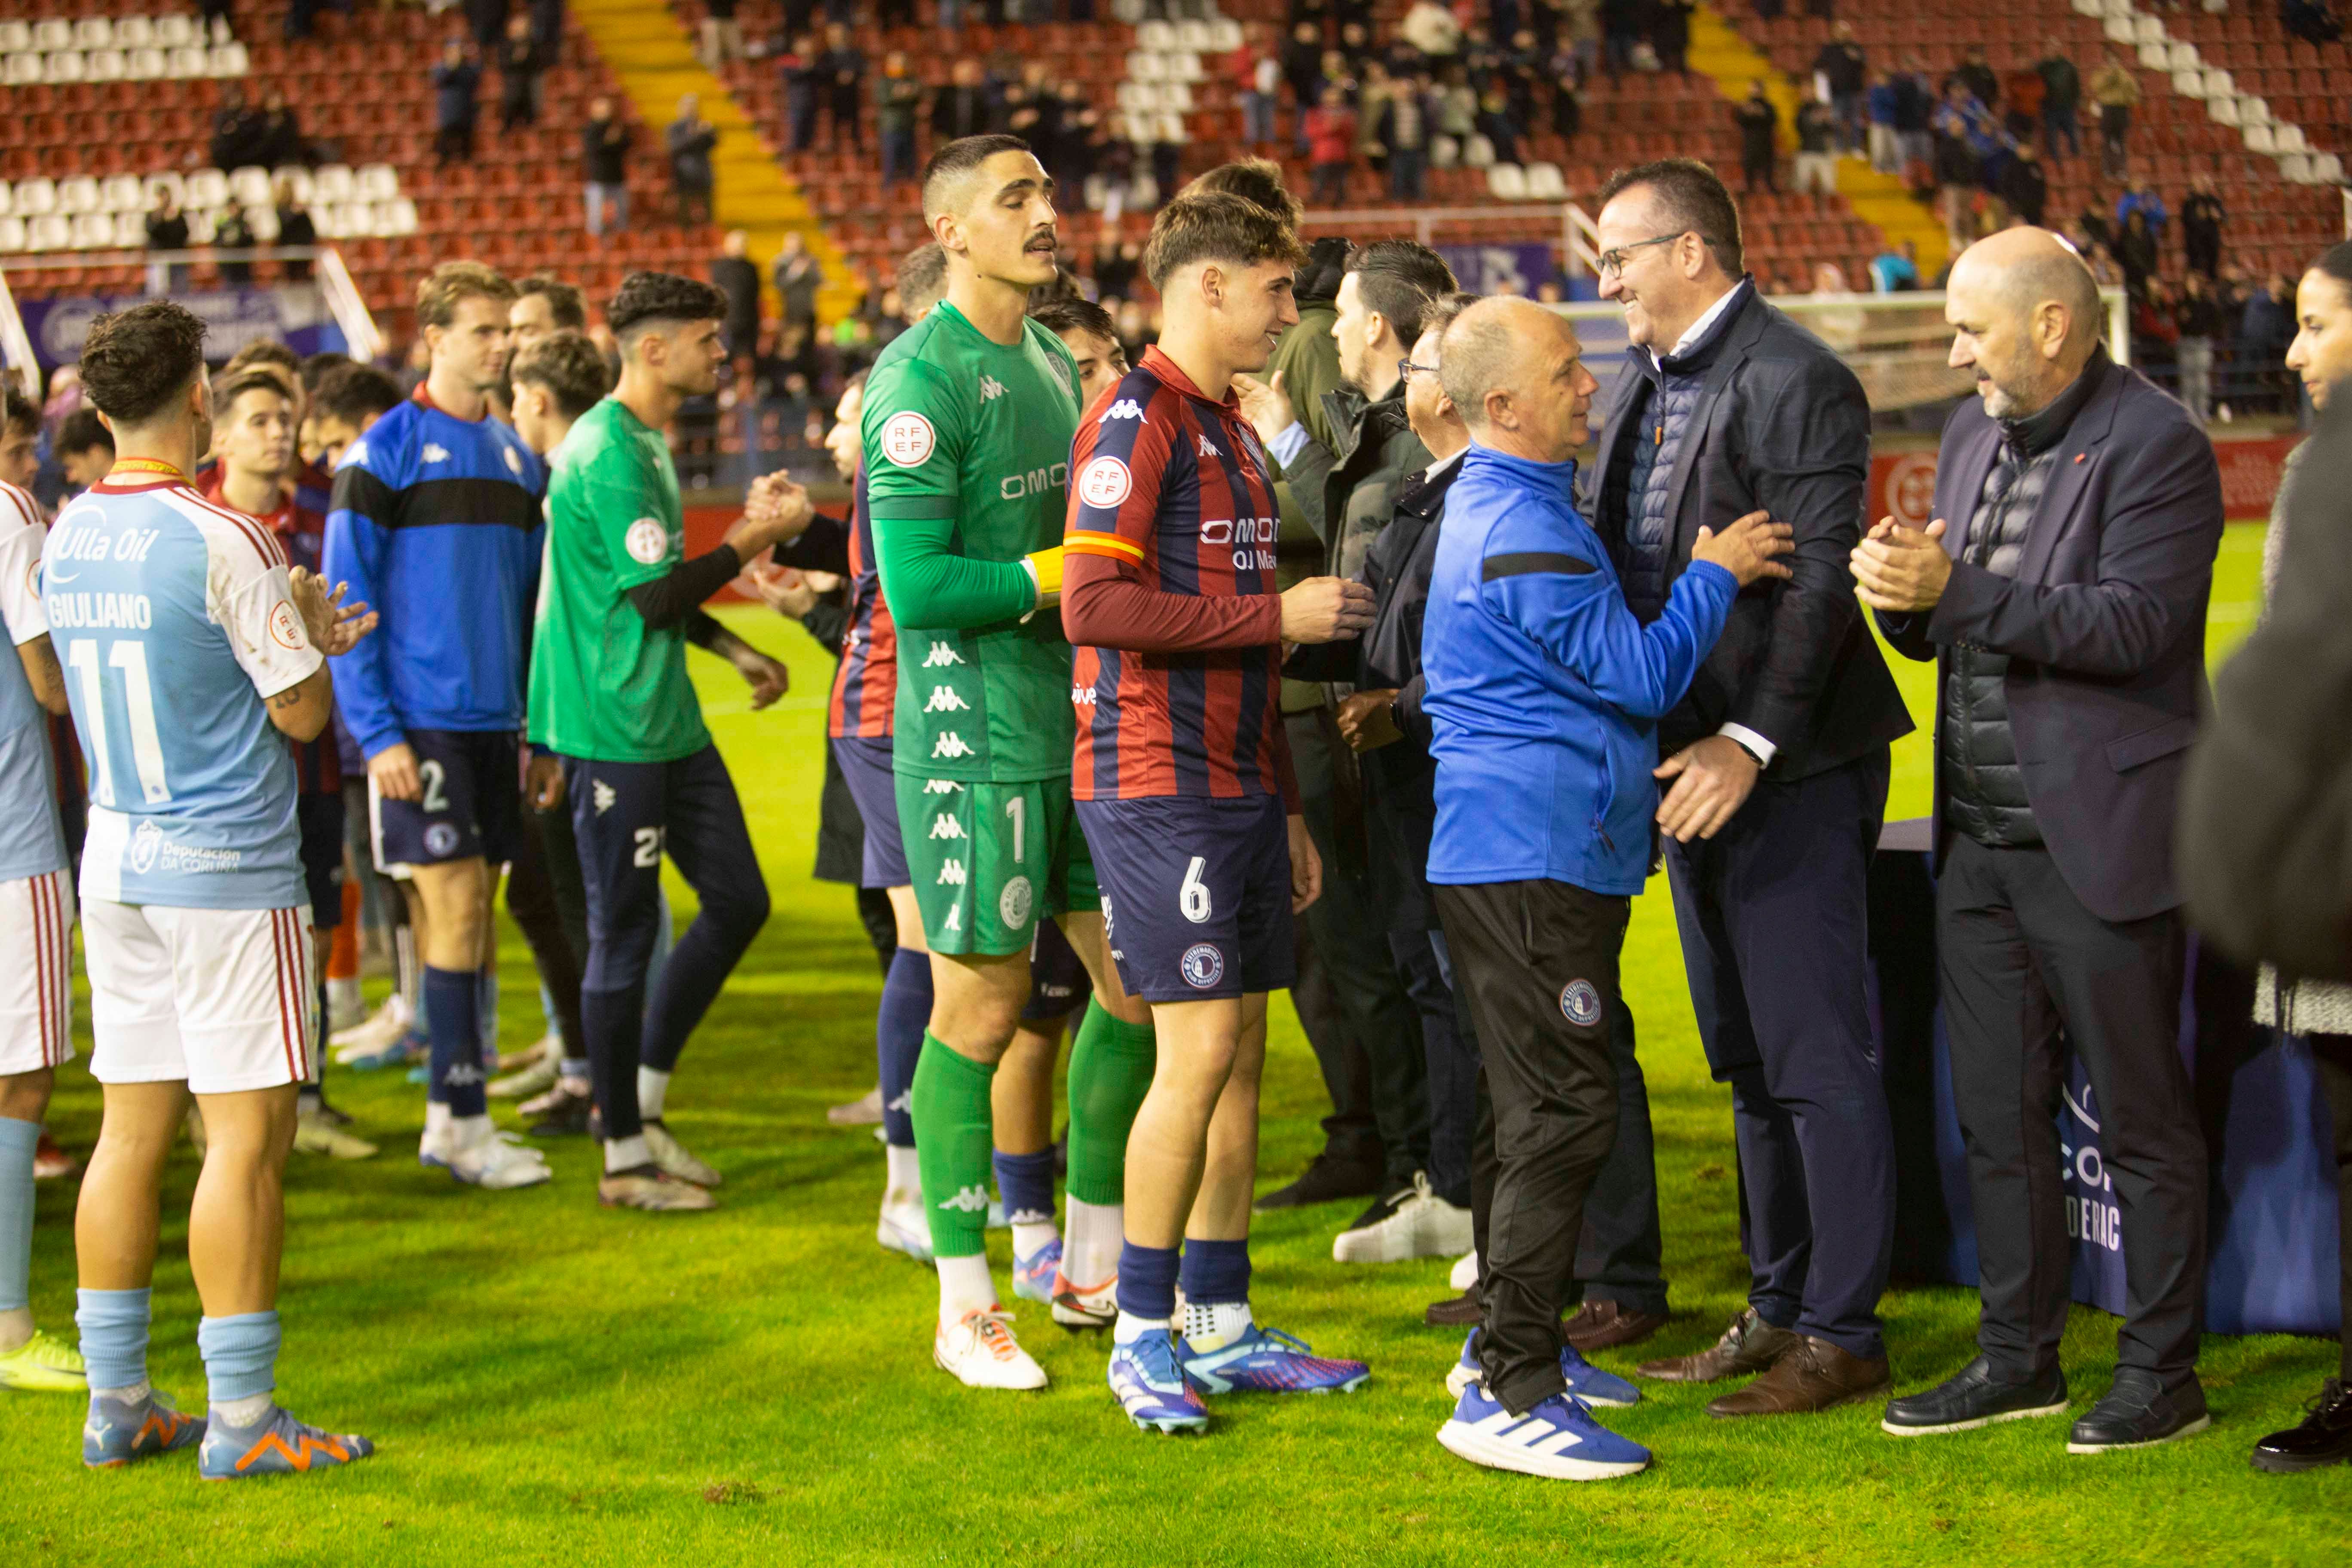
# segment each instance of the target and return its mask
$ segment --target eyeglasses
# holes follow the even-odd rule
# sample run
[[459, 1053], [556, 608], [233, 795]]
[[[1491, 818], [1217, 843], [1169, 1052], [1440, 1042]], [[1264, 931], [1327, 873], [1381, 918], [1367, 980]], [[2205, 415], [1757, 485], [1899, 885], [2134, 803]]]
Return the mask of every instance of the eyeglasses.
[[1434, 365], [1418, 364], [1409, 359], [1400, 359], [1397, 363], [1401, 379], [1409, 379], [1416, 373], [1433, 374], [1438, 374], [1438, 367]]
[[1684, 230], [1639, 241], [1601, 253], [1596, 259], [1597, 269], [1601, 275], [1622, 274], [1627, 258], [1632, 252], [1653, 247], [1675, 242], [1690, 230]]

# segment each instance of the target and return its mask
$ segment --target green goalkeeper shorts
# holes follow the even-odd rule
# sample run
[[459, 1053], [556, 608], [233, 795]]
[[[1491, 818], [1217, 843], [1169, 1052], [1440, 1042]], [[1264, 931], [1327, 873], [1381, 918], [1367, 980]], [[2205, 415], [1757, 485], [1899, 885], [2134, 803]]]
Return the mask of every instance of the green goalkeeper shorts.
[[1038, 919], [1099, 908], [1099, 894], [1087, 845], [1074, 815], [1067, 777], [1022, 783], [928, 779], [899, 773], [894, 778], [907, 863], [930, 951], [945, 954], [1013, 955], [1029, 951]]

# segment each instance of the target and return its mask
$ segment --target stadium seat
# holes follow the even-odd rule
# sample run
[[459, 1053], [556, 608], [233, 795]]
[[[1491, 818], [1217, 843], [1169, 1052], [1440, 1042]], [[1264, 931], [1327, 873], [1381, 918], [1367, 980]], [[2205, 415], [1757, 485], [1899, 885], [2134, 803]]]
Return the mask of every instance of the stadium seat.
[[118, 19], [115, 26], [113, 42], [115, 47], [129, 50], [152, 47], [154, 41], [153, 25], [144, 16]]
[[208, 72], [214, 78], [234, 78], [246, 76], [250, 71], [247, 52], [243, 45], [231, 42], [213, 46], [207, 53]]
[[268, 170], [256, 166], [244, 166], [230, 172], [228, 179], [229, 198], [241, 205], [250, 205], [271, 200], [270, 174]]
[[347, 202], [352, 198], [355, 182], [352, 172], [346, 164], [322, 164], [313, 171], [313, 200], [321, 203]]
[[62, 19], [46, 19], [34, 23], [31, 47], [45, 53], [66, 51], [72, 47], [72, 23]]
[[192, 45], [196, 41], [197, 30], [194, 19], [183, 13], [158, 16], [154, 22], [153, 36], [156, 46], [168, 49]]
[[111, 47], [114, 42], [114, 22], [110, 16], [86, 16], [74, 23], [71, 37], [72, 47], [86, 50]]
[[148, 205], [142, 182], [137, 176], [117, 175], [109, 177], [102, 187], [100, 204], [103, 210], [113, 212], [143, 212]]
[[143, 215], [133, 213], [120, 213], [112, 216], [113, 235], [110, 243], [115, 248], [144, 248], [147, 240]]
[[1570, 194], [1559, 164], [1547, 162], [1537, 162], [1526, 165], [1527, 195], [1531, 199], [1549, 201], [1566, 201]]
[[69, 244], [72, 248], [79, 250], [109, 248], [114, 245], [115, 225], [111, 215], [85, 211], [73, 218]]
[[276, 207], [266, 203], [247, 207], [244, 214], [247, 224], [257, 245], [267, 246], [275, 244], [279, 237], [280, 231]]
[[168, 64], [164, 52], [151, 47], [131, 49], [127, 52], [124, 77], [126, 80], [150, 81], [164, 78], [168, 75]]
[[109, 82], [121, 80], [127, 75], [127, 61], [122, 51], [110, 47], [89, 50], [84, 57], [86, 79], [95, 82]]
[[400, 194], [397, 173], [390, 164], [378, 163], [363, 165], [353, 173], [352, 194], [356, 199], [373, 201], [388, 201]]
[[59, 251], [71, 248], [72, 226], [70, 220], [60, 215], [49, 213], [31, 218], [27, 225], [26, 250], [35, 252]]
[[66, 51], [48, 54], [43, 57], [43, 80], [54, 84], [68, 84], [82, 81], [85, 74], [85, 58], [79, 52]]
[[68, 215], [75, 215], [100, 210], [102, 205], [100, 187], [96, 180], [87, 175], [77, 175], [60, 181], [57, 184], [55, 210]]
[[184, 46], [168, 50], [166, 58], [166, 72], [171, 77], [183, 79], [203, 78], [209, 74], [207, 51], [201, 47]]
[[1526, 173], [1519, 164], [1506, 163], [1493, 163], [1486, 169], [1488, 192], [1498, 199], [1508, 201], [1526, 200], [1528, 195]]
[[404, 196], [382, 205], [378, 232], [390, 237], [404, 237], [416, 233], [419, 226], [417, 212], [414, 202]]
[[190, 207], [208, 208], [217, 206], [226, 201], [229, 188], [226, 175], [217, 169], [203, 168], [189, 173], [184, 179], [184, 204]]
[[31, 25], [19, 19], [0, 21], [0, 54], [14, 54], [30, 51], [33, 47]]
[[165, 171], [148, 175], [142, 183], [142, 206], [152, 207], [160, 193], [169, 191], [176, 200], [184, 201], [184, 192], [182, 178], [176, 172]]

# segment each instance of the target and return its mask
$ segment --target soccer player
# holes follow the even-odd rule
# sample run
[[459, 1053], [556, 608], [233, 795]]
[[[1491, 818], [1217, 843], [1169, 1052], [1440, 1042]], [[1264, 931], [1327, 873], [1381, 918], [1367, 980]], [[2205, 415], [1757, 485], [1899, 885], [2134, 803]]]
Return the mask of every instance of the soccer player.
[[69, 958], [75, 901], [54, 790], [48, 720], [68, 710], [64, 678], [49, 638], [36, 581], [45, 533], [40, 510], [26, 487], [37, 466], [26, 426], [37, 432], [39, 410], [11, 387], [0, 398], [0, 616], [16, 658], [0, 658], [0, 948], [13, 956], [0, 969], [0, 1388], [77, 1393], [86, 1388], [81, 1356], [66, 1343], [36, 1329], [30, 1308], [29, 1272], [35, 1204], [35, 1162], [56, 1068], [71, 1058]]
[[[215, 466], [199, 478], [196, 490], [215, 505], [261, 523], [290, 563], [317, 571], [324, 527], [323, 514], [301, 502], [295, 482], [301, 467], [295, 447], [299, 408], [293, 381], [274, 363], [256, 361], [225, 377], [212, 391]], [[325, 735], [293, 747], [299, 790], [297, 805], [301, 862], [311, 911], [314, 974], [323, 973], [341, 913], [344, 816], [341, 773], [334, 738]], [[373, 1157], [377, 1146], [348, 1132], [329, 1110], [320, 1088], [324, 1038], [313, 1038], [308, 1058], [310, 1072], [298, 1099], [295, 1149], [347, 1160]], [[326, 1009], [323, 993], [312, 1020], [322, 1035]]]
[[61, 467], [69, 492], [77, 494], [103, 476], [115, 458], [111, 439], [93, 408], [78, 408], [62, 422], [52, 447]]
[[[1162, 336], [1080, 430], [1073, 450], [1064, 621], [1077, 649], [1073, 690], [1080, 720], [1071, 793], [1100, 873], [1107, 929], [1126, 989], [1151, 1004], [1159, 1064], [1130, 1134], [1110, 1386], [1138, 1426], [1164, 1432], [1205, 1427], [1204, 1392], [1353, 1390], [1370, 1374], [1363, 1363], [1315, 1357], [1301, 1342], [1255, 1323], [1249, 1302], [1247, 1239], [1255, 1171], [1258, 1084], [1265, 1051], [1266, 993], [1292, 983], [1293, 915], [1318, 894], [1321, 868], [1301, 816], [1278, 710], [1280, 646], [1356, 637], [1372, 618], [1371, 592], [1353, 581], [1315, 577], [1277, 594], [1274, 544], [1278, 528], [1269, 465], [1231, 389], [1234, 374], [1262, 369], [1280, 331], [1298, 320], [1290, 288], [1304, 249], [1280, 217], [1235, 195], [1180, 195], [1155, 216], [1145, 270], [1164, 301]], [[1186, 1306], [1181, 1334], [1171, 1323], [1180, 1268]]]
[[1129, 367], [1111, 314], [1100, 306], [1082, 298], [1056, 299], [1030, 308], [1029, 315], [1055, 334], [1073, 355], [1079, 375], [1079, 402], [1082, 409], [1088, 409], [1128, 374]]
[[[797, 536], [813, 516], [803, 491], [779, 479], [755, 485], [750, 508], [716, 549], [687, 560], [678, 486], [663, 433], [686, 398], [716, 391], [725, 298], [708, 283], [644, 271], [628, 276], [604, 312], [623, 351], [623, 374], [614, 393], [578, 416], [551, 457], [549, 581], [540, 605], [531, 666], [530, 740], [561, 759], [587, 894], [590, 938], [581, 1007], [604, 1148], [599, 1202], [657, 1213], [711, 1208], [719, 1173], [684, 1150], [663, 1121], [668, 1083], [684, 1044], [767, 917], [770, 902], [731, 777], [710, 738], [684, 665], [688, 641], [730, 660], [748, 680], [755, 710], [784, 694], [786, 668], [729, 633], [698, 606], [771, 545]], [[699, 910], [664, 964], [648, 1003], [646, 973], [655, 942], [661, 857], [667, 851], [699, 898]], [[581, 392], [569, 376], [555, 394], [576, 405]]]
[[[91, 806], [80, 881], [95, 1042], [90, 1069], [104, 1089], [104, 1119], [76, 1213], [80, 1328], [90, 1399], [82, 1437], [84, 1463], [110, 1468], [202, 1442], [198, 1474], [212, 1480], [320, 1470], [365, 1458], [373, 1445], [299, 1423], [272, 1399], [280, 1326], [276, 1303], [284, 1221], [281, 1178], [308, 1052], [311, 994], [295, 770], [285, 742], [317, 739], [335, 697], [326, 657], [347, 653], [373, 626], [360, 605], [339, 606], [308, 571], [289, 570], [268, 531], [198, 497], [186, 481], [211, 437], [200, 321], [177, 304], [154, 300], [93, 321], [81, 355], [82, 384], [114, 434], [119, 456], [110, 475], [66, 509], [46, 542], [42, 607], [62, 657], [74, 722], [91, 771]], [[202, 1108], [210, 1140], [187, 1223], [190, 1266], [205, 1314], [196, 1332], [211, 1391], [207, 1419], [182, 1415], [148, 1381], [146, 1356], [163, 1167], [191, 1095]]]
[[[416, 392], [344, 450], [336, 475], [325, 550], [327, 573], [377, 605], [383, 631], [339, 661], [341, 714], [366, 762], [375, 863], [383, 873], [405, 883], [423, 968], [421, 1000], [430, 1045], [427, 1116], [418, 1158], [464, 1183], [503, 1190], [548, 1181], [543, 1155], [495, 1131], [485, 1100], [484, 1019], [496, 1019], [488, 969], [498, 868], [511, 858], [520, 815], [519, 749], [529, 630], [542, 551], [543, 466], [509, 427], [488, 416], [488, 393], [504, 383], [514, 285], [479, 262], [443, 263], [417, 285], [417, 313], [431, 367]], [[560, 785], [551, 759], [530, 763], [530, 792], [544, 800]]]
[[308, 407], [306, 424], [318, 447], [318, 464], [332, 473], [349, 445], [365, 434], [382, 416], [404, 402], [396, 382], [389, 374], [372, 364], [351, 363], [331, 368], [322, 375]]

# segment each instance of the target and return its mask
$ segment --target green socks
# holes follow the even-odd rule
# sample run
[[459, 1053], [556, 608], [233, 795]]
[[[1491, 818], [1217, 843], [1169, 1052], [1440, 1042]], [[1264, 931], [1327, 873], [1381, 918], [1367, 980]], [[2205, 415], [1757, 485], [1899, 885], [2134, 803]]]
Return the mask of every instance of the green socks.
[[997, 1068], [971, 1060], [941, 1043], [927, 1030], [913, 1079], [910, 1108], [924, 1198], [935, 1254], [941, 1259], [982, 1255], [990, 1200], [992, 1152], [991, 1085]]
[[1155, 1035], [1150, 1024], [1129, 1025], [1092, 1000], [1073, 1041], [1068, 1068], [1069, 1141], [1066, 1189], [1069, 1196], [1090, 1205], [1115, 1205], [1124, 1203], [1125, 1152], [1131, 1126], [1152, 1079], [1156, 1064]]

